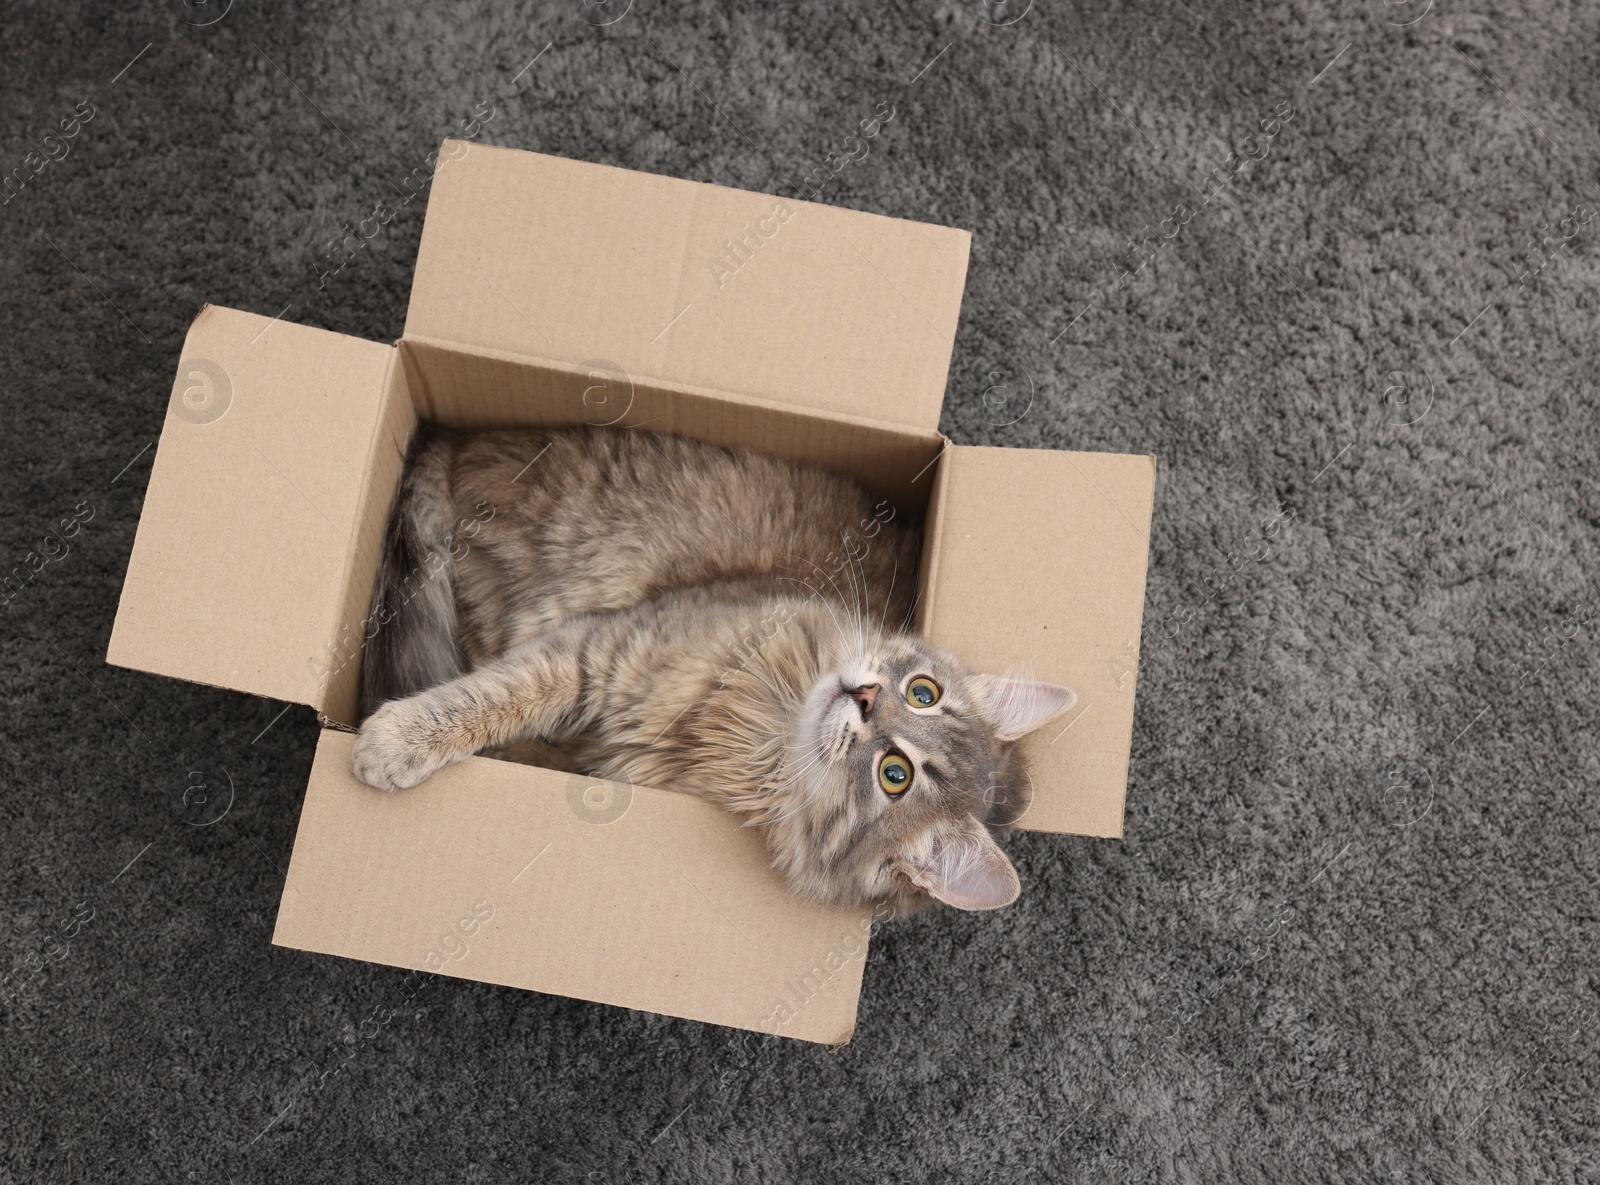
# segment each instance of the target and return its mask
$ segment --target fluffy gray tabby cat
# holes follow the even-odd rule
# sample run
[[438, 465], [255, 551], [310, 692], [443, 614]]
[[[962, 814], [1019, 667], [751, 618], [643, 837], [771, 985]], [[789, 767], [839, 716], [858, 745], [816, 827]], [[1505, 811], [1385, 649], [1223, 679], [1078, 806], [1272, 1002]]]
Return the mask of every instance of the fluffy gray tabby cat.
[[368, 785], [397, 791], [479, 751], [704, 796], [761, 828], [776, 866], [796, 892], [815, 900], [886, 904], [900, 914], [935, 899], [963, 909], [995, 909], [1016, 900], [1019, 878], [989, 831], [1013, 820], [1024, 804], [1029, 783], [1015, 742], [1070, 706], [1074, 693], [1050, 684], [976, 673], [905, 631], [913, 603], [920, 534], [843, 476], [671, 436], [626, 429], [514, 430], [469, 433], [424, 428], [414, 445], [389, 526], [363, 671], [363, 724], [354, 749], [354, 771]]

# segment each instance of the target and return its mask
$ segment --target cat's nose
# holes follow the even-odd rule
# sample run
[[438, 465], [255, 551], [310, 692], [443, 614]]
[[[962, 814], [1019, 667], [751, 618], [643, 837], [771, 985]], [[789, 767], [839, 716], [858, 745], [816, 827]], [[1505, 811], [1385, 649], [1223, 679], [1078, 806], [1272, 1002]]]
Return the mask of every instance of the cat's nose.
[[864, 719], [871, 713], [880, 689], [879, 684], [869, 684], [857, 688], [850, 692], [851, 696], [859, 704]]

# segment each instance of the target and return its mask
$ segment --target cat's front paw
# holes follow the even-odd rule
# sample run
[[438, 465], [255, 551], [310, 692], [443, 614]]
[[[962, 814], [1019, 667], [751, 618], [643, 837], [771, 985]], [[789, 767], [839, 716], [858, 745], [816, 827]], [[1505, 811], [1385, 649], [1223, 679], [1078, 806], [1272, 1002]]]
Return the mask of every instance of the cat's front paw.
[[451, 760], [448, 755], [441, 755], [430, 741], [429, 719], [412, 700], [396, 700], [383, 705], [362, 725], [354, 745], [352, 757], [354, 774], [365, 784], [382, 790], [395, 791], [415, 786]]

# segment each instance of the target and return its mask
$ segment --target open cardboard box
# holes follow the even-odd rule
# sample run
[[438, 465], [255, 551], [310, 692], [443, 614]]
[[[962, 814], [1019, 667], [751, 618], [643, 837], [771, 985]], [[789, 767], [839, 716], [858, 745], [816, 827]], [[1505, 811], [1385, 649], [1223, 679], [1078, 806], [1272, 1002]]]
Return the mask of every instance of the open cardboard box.
[[822, 907], [794, 899], [768, 864], [761, 836], [709, 803], [666, 787], [626, 787], [480, 757], [440, 771], [419, 787], [392, 796], [359, 784], [349, 769], [362, 637], [386, 519], [409, 440], [420, 419], [458, 426], [609, 424], [673, 432], [839, 470], [926, 522], [917, 628], [979, 670], [1019, 669], [1077, 690], [1072, 714], [1029, 740], [1035, 794], [1021, 828], [1096, 836], [1121, 835], [1154, 478], [1154, 457], [954, 446], [937, 431], [968, 260], [968, 232], [518, 151], [447, 140], [433, 184], [403, 338], [390, 346], [208, 305], [188, 332], [109, 647], [108, 662], [313, 706], [323, 723], [277, 921], [274, 943], [838, 1045], [852, 1034], [872, 917], [867, 909]]

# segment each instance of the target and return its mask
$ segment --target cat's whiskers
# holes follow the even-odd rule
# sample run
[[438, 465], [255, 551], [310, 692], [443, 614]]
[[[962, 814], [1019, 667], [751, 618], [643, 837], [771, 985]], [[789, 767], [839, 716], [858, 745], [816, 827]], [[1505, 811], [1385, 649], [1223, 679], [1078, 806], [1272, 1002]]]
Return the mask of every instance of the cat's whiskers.
[[811, 591], [814, 597], [820, 601], [829, 612], [839, 636], [840, 641], [848, 652], [857, 648], [851, 639], [840, 621], [832, 603], [826, 595], [807, 581], [794, 577], [785, 576], [778, 578], [786, 581], [799, 584]]
[[[773, 796], [800, 782], [817, 769], [832, 764], [850, 748], [850, 738], [854, 734], [846, 717], [840, 724], [840, 740], [830, 748], [828, 737], [821, 736], [786, 743], [786, 752], [798, 752], [806, 759], [788, 771], [786, 779], [767, 786]], [[821, 779], [812, 779], [803, 784], [793, 804], [774, 816], [774, 822], [788, 819], [809, 806], [824, 787]]]
[[[785, 558], [798, 561], [811, 567], [822, 573], [837, 595], [840, 608], [849, 616], [855, 628], [856, 636], [853, 647], [863, 655], [867, 649], [865, 624], [871, 613], [864, 614], [860, 607], [861, 598], [856, 591], [855, 572], [860, 571], [862, 589], [869, 587], [865, 569], [859, 558], [852, 558], [847, 547], [845, 557], [852, 591], [849, 598], [839, 585], [833, 574], [828, 573], [814, 562], [792, 553], [786, 553]], [[818, 588], [802, 580], [815, 594], [826, 601], [827, 597]], [[849, 647], [853, 645], [841, 626], [841, 639]], [[854, 562], [854, 569], [848, 566]]]
[[916, 608], [920, 601], [921, 590], [920, 588], [914, 592], [904, 618], [898, 628], [899, 632], [904, 633], [910, 630], [915, 614]]
[[[768, 816], [768, 821], [775, 824], [783, 822], [794, 817], [811, 804], [819, 788], [819, 781], [807, 779], [798, 794], [790, 795], [783, 793], [811, 773], [821, 764], [821, 756], [815, 756], [782, 781], [766, 787], [772, 809]], [[787, 805], [780, 805], [780, 800], [788, 800]]]
[[[865, 650], [864, 610], [861, 604], [861, 597], [856, 578], [856, 574], [859, 560], [851, 554], [848, 534], [842, 527], [840, 532], [846, 563], [845, 567], [851, 590], [851, 603], [847, 607], [847, 612], [854, 611], [858, 645], [861, 650]], [[864, 568], [862, 574], [864, 583]]]
[[813, 767], [834, 760], [833, 748], [827, 737], [819, 735], [814, 744], [806, 747], [803, 751], [806, 759], [785, 783], [793, 782], [802, 773]]
[[[825, 736], [806, 727], [804, 739], [787, 736], [765, 777], [754, 779], [760, 797], [766, 803], [751, 820], [764, 825], [780, 823], [809, 808], [823, 788], [824, 780], [812, 776], [817, 770], [838, 760], [848, 748], [852, 734], [849, 718], [841, 718], [838, 732]], [[758, 649], [739, 672], [760, 686], [771, 697], [773, 714], [790, 716], [805, 706], [795, 701], [794, 687], [782, 687], [767, 676], [779, 674], [762, 661]], [[840, 662], [856, 649], [856, 641], [848, 635], [829, 597], [806, 580], [786, 577], [782, 578], [806, 586], [812, 597], [823, 601], [829, 609], [831, 621], [843, 653], [837, 656]], [[830, 678], [827, 673], [816, 678]]]
[[[808, 581], [790, 577], [781, 578], [804, 585], [834, 613], [835, 623], [839, 630], [842, 641], [849, 647], [849, 639], [833, 608], [833, 602], [819, 589]], [[839, 607], [849, 613], [850, 609], [844, 594], [831, 574], [823, 572], [823, 574], [838, 595]], [[808, 564], [817, 571], [822, 572], [820, 565], [792, 553], [787, 553], [785, 558], [796, 560], [803, 564]]]
[[785, 771], [789, 775], [780, 782], [772, 783], [767, 788], [774, 792], [785, 789], [831, 758], [820, 735], [813, 743], [804, 741], [786, 742], [784, 748], [786, 753], [797, 753], [804, 758], [799, 765], [791, 769], [792, 758], [785, 761]]
[[893, 565], [890, 583], [884, 599], [883, 609], [873, 648], [875, 652], [882, 651], [887, 613], [892, 600], [893, 592], [898, 577], [898, 558], [896, 554], [893, 558]]
[[885, 594], [880, 624], [869, 649], [865, 641], [865, 635], [870, 627], [870, 585], [863, 561], [858, 558], [855, 562], [860, 573], [862, 588], [867, 591], [860, 627], [863, 636], [861, 656], [864, 662], [869, 663], [875, 672], [881, 668], [884, 636], [884, 626], [898, 574], [898, 554], [891, 554], [893, 564], [889, 587]]

